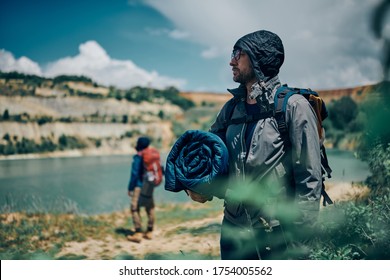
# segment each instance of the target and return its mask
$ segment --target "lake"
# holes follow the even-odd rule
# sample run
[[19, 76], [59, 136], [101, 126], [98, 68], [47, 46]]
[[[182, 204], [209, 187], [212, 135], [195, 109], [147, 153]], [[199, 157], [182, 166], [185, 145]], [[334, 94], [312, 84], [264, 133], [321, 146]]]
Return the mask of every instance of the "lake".
[[[129, 198], [127, 194], [127, 186], [130, 174], [131, 156], [98, 156], [96, 157], [62, 158], [28, 159], [20, 160], [6, 160], [0, 161], [0, 212], [16, 211], [47, 212], [73, 212], [89, 214], [106, 213], [128, 209], [129, 205]], [[328, 158], [333, 170], [333, 177], [328, 181], [363, 181], [369, 174], [367, 164], [355, 158], [351, 152], [335, 150], [328, 150]], [[184, 192], [176, 193], [165, 191], [163, 184], [155, 189], [155, 199], [157, 204], [190, 201]]]

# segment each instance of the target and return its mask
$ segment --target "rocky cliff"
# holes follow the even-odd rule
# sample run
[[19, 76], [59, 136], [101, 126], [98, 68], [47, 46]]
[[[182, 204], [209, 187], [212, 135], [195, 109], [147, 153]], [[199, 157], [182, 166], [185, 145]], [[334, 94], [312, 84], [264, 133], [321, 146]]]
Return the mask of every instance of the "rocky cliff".
[[[99, 154], [130, 153], [134, 152], [134, 143], [139, 135], [148, 135], [152, 140], [154, 145], [162, 149], [168, 149], [174, 140], [172, 121], [183, 116], [183, 109], [168, 100], [162, 99], [156, 99], [151, 102], [140, 100], [132, 101], [122, 97], [133, 92], [116, 92], [114, 96], [107, 96], [112, 89], [100, 87], [84, 82], [68, 82], [57, 85], [47, 82], [31, 85], [28, 80], [2, 79], [0, 85], [0, 158], [13, 158], [30, 153], [51, 152], [50, 155], [57, 154], [65, 155], [70, 154]], [[81, 150], [75, 153], [74, 149]]]

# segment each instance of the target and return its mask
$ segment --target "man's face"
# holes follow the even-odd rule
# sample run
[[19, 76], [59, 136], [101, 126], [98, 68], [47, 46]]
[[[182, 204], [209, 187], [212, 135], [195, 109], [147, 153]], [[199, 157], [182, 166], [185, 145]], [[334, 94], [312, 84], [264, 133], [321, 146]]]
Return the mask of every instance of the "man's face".
[[232, 65], [233, 79], [236, 83], [246, 84], [250, 82], [254, 82], [256, 79], [254, 71], [251, 64], [249, 56], [244, 52], [238, 49], [237, 49], [233, 51], [232, 56], [230, 63], [230, 67]]

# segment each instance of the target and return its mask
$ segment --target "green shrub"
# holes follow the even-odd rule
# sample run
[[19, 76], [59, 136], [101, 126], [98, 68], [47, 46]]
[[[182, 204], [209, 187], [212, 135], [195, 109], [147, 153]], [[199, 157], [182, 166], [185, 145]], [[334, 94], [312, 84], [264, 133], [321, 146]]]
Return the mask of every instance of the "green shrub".
[[335, 128], [340, 129], [342, 130], [346, 128], [352, 120], [354, 120], [358, 113], [358, 107], [356, 103], [352, 98], [348, 96], [345, 96], [338, 100], [337, 100], [330, 104], [329, 109], [332, 112], [328, 115], [333, 124]]
[[140, 87], [138, 86], [124, 92], [124, 96], [128, 101], [133, 102], [140, 103], [144, 101], [149, 102], [154, 102], [159, 99], [166, 100], [173, 104], [178, 106], [185, 110], [195, 106], [193, 102], [185, 98], [180, 96], [179, 91], [173, 87], [169, 87], [163, 90], [148, 88]]
[[78, 82], [93, 83], [93, 81], [89, 78], [85, 76], [67, 75], [59, 75], [53, 79], [53, 83], [55, 84], [59, 84], [65, 82], [73, 81], [74, 82]]
[[86, 147], [87, 146], [84, 142], [73, 136], [67, 136], [63, 134], [58, 138], [59, 149], [63, 150], [76, 149], [82, 149]]
[[37, 121], [38, 125], [42, 125], [46, 123], [49, 123], [53, 121], [53, 118], [49, 116], [42, 116], [38, 118]]
[[39, 152], [51, 152], [56, 150], [57, 149], [57, 145], [49, 138], [45, 137], [41, 137], [41, 144], [39, 146]]
[[3, 120], [9, 120], [10, 117], [8, 109], [5, 109], [2, 117]]
[[351, 202], [340, 204], [335, 207], [329, 207], [322, 211], [319, 226], [318, 237], [312, 249], [311, 258], [316, 259], [390, 259], [390, 208], [387, 206], [390, 205], [390, 197], [388, 193], [385, 195], [371, 197], [368, 201], [355, 202]]

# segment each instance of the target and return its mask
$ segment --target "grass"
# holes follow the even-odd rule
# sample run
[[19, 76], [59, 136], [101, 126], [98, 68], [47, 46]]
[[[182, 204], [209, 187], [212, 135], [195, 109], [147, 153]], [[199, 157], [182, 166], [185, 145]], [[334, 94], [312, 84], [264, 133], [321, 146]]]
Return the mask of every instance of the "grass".
[[157, 219], [160, 224], [164, 225], [170, 223], [179, 223], [188, 221], [201, 219], [207, 217], [214, 216], [220, 214], [222, 210], [222, 201], [216, 199], [212, 201], [204, 204], [191, 203], [189, 204], [180, 204], [162, 205], [161, 210], [156, 211]]
[[[105, 242], [124, 241], [126, 235], [131, 234], [132, 223], [130, 213], [126, 211], [90, 216], [86, 216], [75, 214], [26, 213], [24, 212], [0, 214], [0, 259], [63, 259], [78, 260], [91, 258], [86, 253], [74, 253], [58, 254], [70, 243], [83, 243], [89, 240], [101, 241], [99, 259], [137, 259], [132, 255], [127, 253], [120, 244], [113, 245], [114, 251], [122, 252], [115, 256], [110, 255], [110, 250]], [[156, 223], [158, 227], [162, 227], [212, 217], [222, 212], [221, 201], [215, 201], [208, 204], [200, 205], [193, 203], [170, 205], [159, 205], [156, 209]], [[194, 235], [216, 233], [216, 226], [213, 225], [209, 230], [206, 228], [194, 230], [179, 227], [176, 232], [167, 232], [166, 235], [188, 233]], [[169, 252], [161, 254], [146, 254], [144, 259], [176, 259], [181, 255], [174, 252]], [[208, 259], [212, 256], [198, 253], [191, 253], [184, 258]]]
[[[129, 210], [91, 216], [86, 216], [75, 214], [19, 213], [0, 214], [0, 260], [34, 260], [38, 259], [57, 260], [109, 259], [128, 260], [134, 260], [138, 259], [155, 260], [199, 259], [206, 260], [219, 258], [218, 241], [220, 226], [218, 219], [222, 212], [222, 200], [215, 200], [204, 204], [192, 203], [158, 205], [156, 209], [156, 225], [161, 232], [157, 243], [144, 243], [154, 245], [145, 251], [137, 244], [128, 243], [125, 236], [132, 233], [132, 223]], [[389, 198], [387, 194], [364, 201], [348, 201], [322, 210], [318, 231], [312, 247], [309, 259], [389, 259], [389, 219], [390, 215]], [[159, 250], [155, 246], [163, 245], [165, 242], [177, 245]], [[193, 243], [203, 243], [202, 252], [194, 250]], [[91, 253], [90, 248], [99, 248]]]
[[94, 217], [90, 217], [64, 214], [52, 214], [11, 213], [0, 215], [0, 255], [1, 259], [53, 259], [66, 242], [74, 241], [78, 242], [82, 242], [91, 237], [99, 239], [110, 232], [109, 224], [107, 222]]

